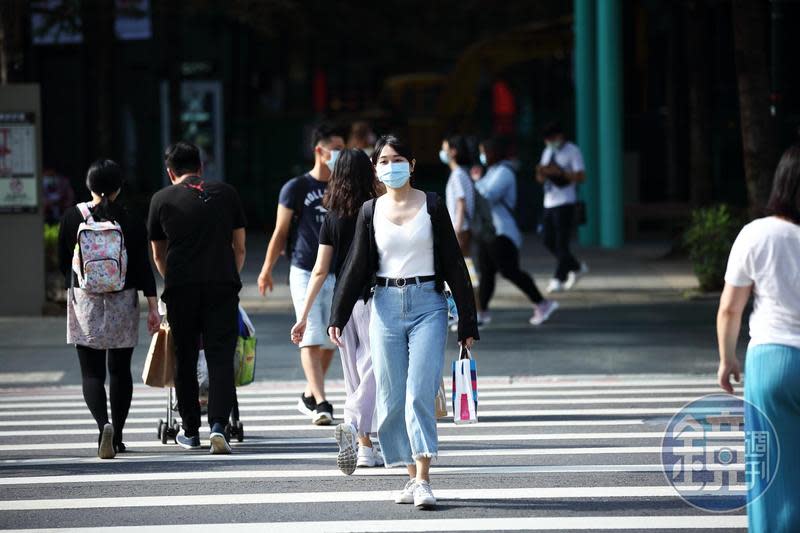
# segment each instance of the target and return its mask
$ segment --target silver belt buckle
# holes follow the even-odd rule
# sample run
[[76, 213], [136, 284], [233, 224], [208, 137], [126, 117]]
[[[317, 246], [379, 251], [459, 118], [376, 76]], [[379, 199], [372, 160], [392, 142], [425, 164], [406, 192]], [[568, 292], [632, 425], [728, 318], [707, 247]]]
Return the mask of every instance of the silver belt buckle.
[[405, 287], [407, 283], [405, 278], [399, 278], [395, 280], [395, 285], [400, 288]]

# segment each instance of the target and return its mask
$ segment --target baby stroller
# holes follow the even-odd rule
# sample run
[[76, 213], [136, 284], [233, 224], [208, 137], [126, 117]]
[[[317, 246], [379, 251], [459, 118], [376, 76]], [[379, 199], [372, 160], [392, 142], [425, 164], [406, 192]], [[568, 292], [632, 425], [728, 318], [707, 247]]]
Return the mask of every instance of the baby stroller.
[[[180, 425], [175, 415], [178, 411], [178, 405], [172, 388], [168, 388], [166, 419], [158, 419], [158, 426], [157, 435], [162, 444], [166, 444], [170, 440], [174, 442], [180, 430]], [[243, 442], [244, 438], [243, 425], [239, 417], [238, 397], [234, 388], [234, 402], [229, 421], [225, 427], [225, 436], [228, 441], [235, 439], [239, 442]], [[198, 362], [198, 377], [200, 392], [200, 398], [201, 414], [207, 414], [208, 372], [202, 350]]]
[[[254, 379], [256, 347], [255, 331], [252, 323], [243, 308], [239, 305], [239, 333], [234, 360], [234, 382], [236, 387], [250, 384]], [[158, 419], [158, 438], [164, 445], [170, 440], [174, 441], [180, 429], [180, 425], [175, 416], [178, 411], [177, 403], [172, 388], [168, 388], [166, 419]], [[238, 442], [243, 442], [244, 438], [243, 424], [240, 419], [238, 397], [234, 388], [234, 396], [233, 407], [228, 422], [225, 427], [225, 437], [230, 442], [233, 438]], [[207, 410], [208, 380], [208, 370], [201, 344], [200, 356], [198, 358], [198, 379], [200, 394], [201, 413], [205, 414]]]

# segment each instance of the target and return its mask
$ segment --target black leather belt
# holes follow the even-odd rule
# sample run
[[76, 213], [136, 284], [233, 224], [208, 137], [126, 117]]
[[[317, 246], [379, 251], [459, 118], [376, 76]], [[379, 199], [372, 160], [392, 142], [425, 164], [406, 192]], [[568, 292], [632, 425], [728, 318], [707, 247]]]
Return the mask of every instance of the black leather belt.
[[411, 284], [418, 284], [437, 280], [435, 275], [430, 275], [428, 276], [419, 276], [407, 278], [389, 278], [377, 277], [376, 280], [378, 286], [393, 287], [397, 287], [401, 288]]

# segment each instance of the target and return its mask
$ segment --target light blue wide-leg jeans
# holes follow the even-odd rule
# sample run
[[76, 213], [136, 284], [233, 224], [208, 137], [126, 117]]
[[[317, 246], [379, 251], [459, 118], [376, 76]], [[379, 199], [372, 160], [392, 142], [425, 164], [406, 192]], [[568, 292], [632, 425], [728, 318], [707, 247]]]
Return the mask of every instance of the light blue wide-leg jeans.
[[377, 388], [378, 437], [387, 467], [413, 464], [416, 458], [438, 456], [438, 439], [435, 414], [435, 397], [441, 379], [447, 330], [447, 303], [444, 295], [436, 291], [434, 281], [419, 284], [410, 284], [404, 287], [376, 287], [372, 302], [370, 337], [373, 367]]

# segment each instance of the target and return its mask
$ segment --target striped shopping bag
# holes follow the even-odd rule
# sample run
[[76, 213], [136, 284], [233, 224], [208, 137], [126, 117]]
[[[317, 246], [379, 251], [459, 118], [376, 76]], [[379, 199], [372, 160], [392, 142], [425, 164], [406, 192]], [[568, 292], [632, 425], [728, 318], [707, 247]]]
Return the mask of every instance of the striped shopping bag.
[[469, 349], [462, 347], [459, 358], [453, 361], [452, 368], [452, 387], [453, 419], [456, 424], [466, 424], [478, 422], [477, 416], [478, 394], [476, 364]]

